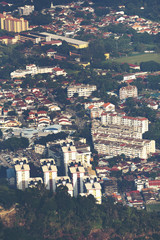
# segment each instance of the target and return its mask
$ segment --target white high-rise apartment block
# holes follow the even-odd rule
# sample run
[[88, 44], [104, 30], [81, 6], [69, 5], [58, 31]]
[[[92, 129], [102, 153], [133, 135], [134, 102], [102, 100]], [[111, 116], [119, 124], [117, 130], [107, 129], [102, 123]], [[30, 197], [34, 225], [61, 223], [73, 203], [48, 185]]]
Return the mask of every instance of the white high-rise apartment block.
[[66, 146], [63, 146], [62, 149], [63, 154], [64, 166], [65, 175], [68, 175], [68, 164], [73, 161], [76, 161], [76, 152], [77, 154], [76, 148], [73, 144], [72, 146], [72, 143], [67, 143]]
[[76, 152], [77, 150], [76, 158], [76, 162], [80, 162], [84, 167], [87, 167], [91, 165], [90, 163], [91, 157], [91, 153], [90, 146], [86, 145], [81, 145], [77, 146], [76, 144]]
[[13, 160], [15, 163], [16, 179], [17, 188], [21, 190], [26, 190], [24, 189], [28, 188], [28, 182], [30, 178], [30, 169], [27, 159], [22, 159], [16, 158], [18, 159], [13, 159]]
[[79, 194], [83, 196], [83, 195], [87, 196], [91, 194], [92, 195], [95, 197], [97, 204], [101, 204], [102, 202], [102, 195], [100, 182], [99, 184], [96, 180], [96, 177], [95, 179], [91, 179], [87, 177], [86, 178], [85, 180], [84, 178], [84, 192], [85, 193]]
[[51, 190], [55, 192], [56, 188], [56, 180], [55, 180], [57, 176], [57, 167], [56, 167], [54, 159], [41, 159], [40, 162], [41, 162], [42, 168], [44, 179], [44, 184], [46, 188], [46, 189]]
[[36, 177], [32, 178], [29, 178], [28, 183], [28, 188], [34, 188], [38, 186], [39, 184], [43, 184], [43, 181], [41, 177]]
[[83, 180], [85, 172], [85, 170], [83, 166], [79, 166], [76, 164], [74, 165], [69, 167], [69, 174], [71, 178], [73, 187], [74, 198], [75, 196], [76, 198], [79, 193], [83, 193]]
[[134, 98], [138, 96], [138, 91], [136, 86], [129, 85], [121, 88], [120, 88], [119, 92], [119, 96], [120, 100], [127, 99], [125, 98], [133, 97]]
[[72, 184], [69, 176], [59, 176], [57, 177], [56, 178], [56, 188], [62, 185], [67, 187], [68, 188], [68, 192], [71, 196], [72, 198], [73, 196], [73, 185]]
[[69, 143], [69, 140], [66, 144], [64, 141], [62, 148], [62, 150], [64, 165], [64, 171], [65, 175], [68, 175], [68, 167], [71, 162], [79, 163], [79, 162], [85, 167], [90, 166], [91, 153], [90, 148], [88, 145], [81, 145], [75, 146], [73, 142], [71, 140]]
[[68, 98], [70, 98], [74, 96], [74, 94], [76, 94], [77, 93], [79, 97], [89, 97], [92, 93], [92, 92], [97, 90], [97, 89], [96, 85], [82, 84], [77, 84], [73, 85], [70, 85], [67, 89], [67, 94]]

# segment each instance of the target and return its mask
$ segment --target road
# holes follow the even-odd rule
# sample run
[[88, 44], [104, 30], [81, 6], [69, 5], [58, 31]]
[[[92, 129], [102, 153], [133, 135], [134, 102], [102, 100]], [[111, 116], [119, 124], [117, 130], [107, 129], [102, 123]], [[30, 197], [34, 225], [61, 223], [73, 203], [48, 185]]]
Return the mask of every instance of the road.
[[11, 168], [12, 167], [3, 157], [3, 155], [0, 155], [0, 160], [3, 162], [4, 166]]

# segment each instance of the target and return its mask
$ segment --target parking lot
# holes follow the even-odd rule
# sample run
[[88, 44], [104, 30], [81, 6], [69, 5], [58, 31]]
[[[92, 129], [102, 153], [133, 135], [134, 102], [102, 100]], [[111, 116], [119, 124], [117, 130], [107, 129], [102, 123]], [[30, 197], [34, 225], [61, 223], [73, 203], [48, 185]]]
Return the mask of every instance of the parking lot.
[[25, 149], [23, 150], [19, 150], [16, 152], [2, 151], [0, 154], [0, 165], [6, 167], [12, 168], [14, 165], [13, 158], [20, 158], [25, 157], [27, 158], [29, 162], [33, 162], [36, 166], [40, 166], [40, 161], [38, 161], [42, 158], [41, 157], [40, 155], [35, 153], [34, 150], [30, 149]]

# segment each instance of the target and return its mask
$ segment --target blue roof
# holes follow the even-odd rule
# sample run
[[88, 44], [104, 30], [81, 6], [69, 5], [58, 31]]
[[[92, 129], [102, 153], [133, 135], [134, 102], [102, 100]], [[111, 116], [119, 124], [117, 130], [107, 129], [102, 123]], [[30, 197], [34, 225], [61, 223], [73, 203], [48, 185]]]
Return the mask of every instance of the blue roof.
[[8, 168], [6, 171], [7, 175], [7, 178], [10, 178], [15, 177], [15, 172], [13, 168]]
[[47, 128], [44, 130], [59, 130], [56, 128]]

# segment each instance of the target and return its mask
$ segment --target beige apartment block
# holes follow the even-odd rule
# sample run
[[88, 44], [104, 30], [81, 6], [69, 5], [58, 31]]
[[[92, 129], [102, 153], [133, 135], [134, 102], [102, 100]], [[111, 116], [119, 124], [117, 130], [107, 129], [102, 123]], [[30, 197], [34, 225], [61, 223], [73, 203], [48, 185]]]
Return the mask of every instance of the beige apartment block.
[[56, 188], [56, 180], [55, 180], [57, 176], [57, 167], [56, 167], [54, 159], [41, 159], [40, 161], [43, 173], [44, 179], [44, 184], [46, 188], [46, 189], [51, 190], [55, 192]]
[[123, 100], [127, 98], [132, 97], [134, 98], [138, 96], [138, 91], [136, 86], [129, 85], [121, 88], [120, 88], [119, 92], [119, 96], [120, 100]]
[[114, 134], [115, 137], [122, 137], [120, 136], [126, 137], [140, 139], [142, 139], [142, 133], [134, 130], [136, 130], [133, 125], [132, 127], [121, 125], [109, 125], [105, 126], [99, 125], [96, 126], [95, 122], [92, 122], [92, 127], [91, 132], [93, 137], [94, 134]]
[[116, 141], [104, 140], [95, 140], [94, 142], [94, 146], [95, 148], [98, 152], [98, 154], [113, 156], [124, 154], [129, 157], [131, 158], [135, 158], [138, 157], [142, 159], [147, 159], [149, 154], [155, 152], [155, 141], [151, 140], [152, 141], [145, 144], [144, 142], [140, 144], [138, 143], [125, 143], [117, 139]]
[[101, 121], [102, 125], [106, 126], [109, 125], [119, 125], [123, 126], [134, 127], [135, 131], [143, 133], [147, 131], [148, 131], [148, 127], [149, 121], [147, 118], [141, 117], [132, 117], [123, 115], [116, 112], [112, 113], [104, 112], [106, 113], [102, 113], [101, 117]]
[[0, 15], [0, 25], [1, 29], [14, 32], [19, 32], [17, 33], [28, 30], [28, 21], [23, 18], [18, 19], [11, 16], [12, 15], [8, 15], [5, 13], [1, 14]]
[[96, 85], [82, 84], [77, 84], [73, 85], [70, 85], [67, 89], [67, 95], [69, 98], [75, 96], [73, 95], [77, 93], [79, 97], [89, 97], [92, 93], [92, 92], [97, 90], [97, 89]]
[[93, 195], [96, 200], [97, 205], [98, 204], [101, 204], [102, 202], [102, 196], [101, 187], [100, 183], [96, 182], [93, 182], [92, 179], [87, 180], [89, 181], [84, 182], [84, 193], [79, 194], [82, 196], [84, 196]]

